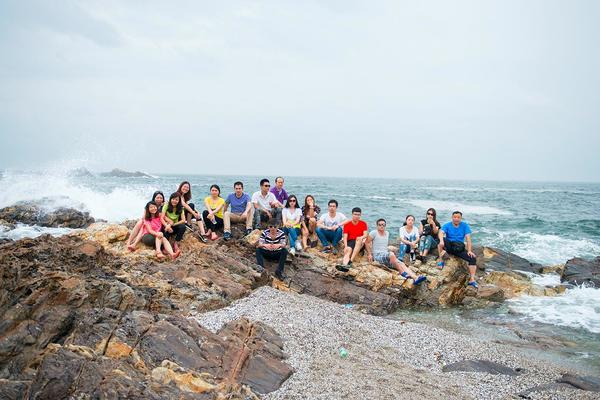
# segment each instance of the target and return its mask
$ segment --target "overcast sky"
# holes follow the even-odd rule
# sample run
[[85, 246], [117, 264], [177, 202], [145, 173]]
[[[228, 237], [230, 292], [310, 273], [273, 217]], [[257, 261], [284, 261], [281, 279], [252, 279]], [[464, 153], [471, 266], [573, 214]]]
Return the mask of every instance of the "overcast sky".
[[92, 171], [120, 168], [169, 173], [358, 176], [459, 179], [600, 181], [600, 1], [585, 1], [288, 1], [187, 1], [7, 1], [0, 1], [0, 168], [40, 167], [73, 158], [85, 160]]

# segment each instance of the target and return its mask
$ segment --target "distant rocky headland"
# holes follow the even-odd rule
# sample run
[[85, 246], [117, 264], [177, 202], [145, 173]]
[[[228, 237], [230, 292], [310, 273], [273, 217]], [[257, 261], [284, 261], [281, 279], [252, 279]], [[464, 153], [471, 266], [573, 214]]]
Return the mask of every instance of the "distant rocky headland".
[[107, 177], [128, 178], [154, 178], [153, 176], [143, 172], [139, 171], [131, 172], [116, 168], [108, 172], [99, 173], [99, 176]]

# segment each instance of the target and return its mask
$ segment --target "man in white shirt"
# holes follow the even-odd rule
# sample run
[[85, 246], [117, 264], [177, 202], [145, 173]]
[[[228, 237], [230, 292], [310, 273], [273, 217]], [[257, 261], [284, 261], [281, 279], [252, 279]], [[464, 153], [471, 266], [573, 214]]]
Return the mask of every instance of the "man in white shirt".
[[424, 275], [418, 276], [411, 270], [400, 260], [396, 256], [388, 247], [389, 241], [389, 232], [385, 231], [386, 223], [385, 219], [381, 218], [376, 221], [377, 229], [370, 232], [367, 238], [367, 242], [366, 246], [368, 254], [368, 261], [370, 262], [375, 261], [388, 267], [397, 269], [401, 276], [402, 276], [406, 279], [411, 278], [414, 280], [414, 284], [418, 285], [427, 279]]
[[337, 246], [343, 235], [343, 226], [349, 221], [344, 214], [337, 212], [338, 202], [333, 199], [328, 202], [328, 213], [322, 215], [317, 223], [316, 232], [323, 246], [322, 252], [327, 253], [332, 252], [333, 254], [337, 254]]
[[283, 205], [277, 201], [275, 195], [270, 191], [270, 184], [269, 180], [265, 178], [260, 181], [260, 190], [256, 192], [252, 195], [252, 202], [255, 209], [253, 227], [255, 229], [260, 228], [261, 221], [268, 221], [272, 219], [280, 224], [281, 218], [281, 212]]

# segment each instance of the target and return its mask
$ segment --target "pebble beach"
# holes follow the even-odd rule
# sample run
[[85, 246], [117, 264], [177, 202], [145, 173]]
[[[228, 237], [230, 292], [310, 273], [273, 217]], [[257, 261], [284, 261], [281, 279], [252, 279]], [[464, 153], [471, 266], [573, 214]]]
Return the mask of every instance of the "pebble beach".
[[[194, 316], [203, 326], [215, 332], [229, 321], [242, 317], [268, 324], [280, 334], [284, 341], [284, 350], [289, 357], [287, 361], [296, 371], [277, 391], [264, 395], [264, 399], [413, 399], [418, 398], [461, 399], [493, 399], [520, 398], [519, 394], [539, 385], [553, 384], [565, 372], [574, 372], [546, 361], [533, 358], [510, 346], [481, 341], [471, 337], [421, 324], [395, 320], [362, 314], [346, 306], [308, 296], [279, 291], [269, 287], [263, 287], [228, 307], [216, 311]], [[442, 372], [445, 365], [464, 360], [489, 360], [517, 370], [520, 374], [513, 376], [475, 372]], [[600, 394], [559, 385], [549, 390], [527, 392], [526, 399], [599, 399]], [[340, 355], [340, 349], [347, 349], [348, 356]]]

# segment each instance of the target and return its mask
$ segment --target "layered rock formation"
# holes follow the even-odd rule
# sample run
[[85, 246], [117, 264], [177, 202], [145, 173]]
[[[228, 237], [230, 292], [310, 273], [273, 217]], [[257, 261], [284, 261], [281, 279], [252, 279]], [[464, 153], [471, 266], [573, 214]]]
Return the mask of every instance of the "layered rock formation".
[[336, 258], [310, 248], [297, 257], [289, 257], [285, 281], [269, 278], [276, 265], [267, 263], [265, 273], [256, 273], [254, 253], [259, 230], [241, 240], [241, 231], [233, 230], [238, 240], [202, 244], [193, 233], [187, 232], [181, 246], [183, 254], [175, 261], [156, 261], [154, 250], [140, 246], [136, 252], [128, 252], [126, 244], [132, 222], [123, 225], [98, 223], [59, 238], [45, 236], [0, 245], [0, 398], [126, 397], [131, 398], [248, 398], [274, 390], [293, 372], [285, 362], [281, 339], [269, 327], [246, 320], [235, 321], [214, 334], [187, 318], [191, 315], [224, 307], [262, 285], [270, 284], [281, 290], [293, 291], [335, 301], [372, 314], [387, 314], [401, 307], [444, 307], [462, 304], [482, 306], [522, 294], [541, 295], [552, 293], [531, 283], [526, 272], [540, 272], [541, 267], [511, 254], [488, 248], [477, 248], [479, 263], [478, 275], [482, 285], [478, 291], [465, 285], [468, 277], [465, 262], [450, 256], [443, 271], [437, 268], [433, 256], [425, 262], [416, 261], [411, 268], [429, 280], [418, 286], [384, 266], [358, 259], [347, 274], [335, 270]]
[[88, 212], [84, 212], [71, 208], [60, 207], [56, 209], [48, 210], [43, 207], [43, 202], [27, 202], [25, 203], [18, 203], [14, 205], [0, 209], [0, 221], [11, 224], [20, 223], [28, 225], [36, 225], [46, 227], [81, 228], [85, 228], [94, 222], [94, 218], [90, 216]]

